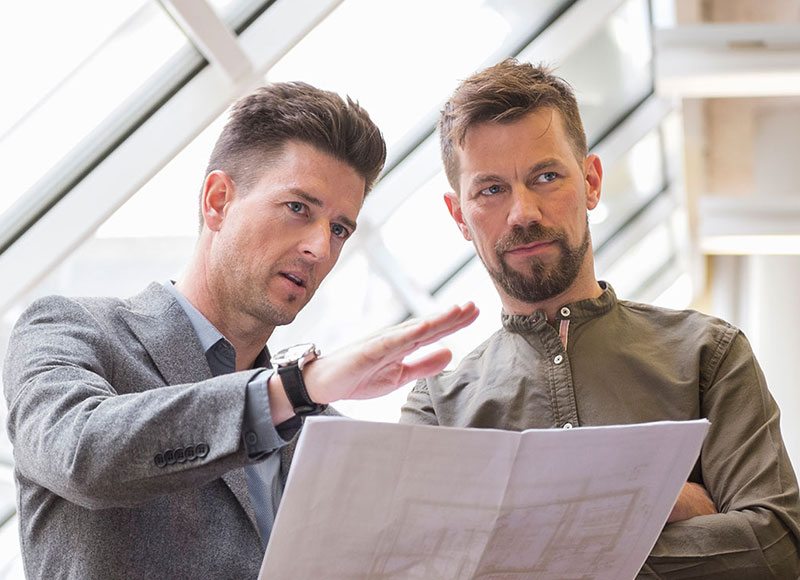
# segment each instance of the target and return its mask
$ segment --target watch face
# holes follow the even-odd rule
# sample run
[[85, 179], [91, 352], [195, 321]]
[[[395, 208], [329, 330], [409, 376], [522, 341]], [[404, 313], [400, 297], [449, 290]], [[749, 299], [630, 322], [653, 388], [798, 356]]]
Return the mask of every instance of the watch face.
[[313, 353], [318, 356], [318, 353], [314, 344], [312, 343], [303, 343], [286, 348], [275, 354], [271, 359], [272, 364], [275, 366], [279, 366], [294, 363]]

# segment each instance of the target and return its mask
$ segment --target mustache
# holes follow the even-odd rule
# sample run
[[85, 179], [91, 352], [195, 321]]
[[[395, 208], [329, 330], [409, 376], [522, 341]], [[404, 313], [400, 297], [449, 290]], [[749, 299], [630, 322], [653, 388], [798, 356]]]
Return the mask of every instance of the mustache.
[[525, 227], [519, 226], [514, 226], [510, 232], [498, 240], [495, 245], [495, 250], [499, 256], [516, 247], [536, 242], [554, 242], [563, 243], [566, 239], [565, 234], [553, 228], [545, 227], [537, 223], [532, 223]]

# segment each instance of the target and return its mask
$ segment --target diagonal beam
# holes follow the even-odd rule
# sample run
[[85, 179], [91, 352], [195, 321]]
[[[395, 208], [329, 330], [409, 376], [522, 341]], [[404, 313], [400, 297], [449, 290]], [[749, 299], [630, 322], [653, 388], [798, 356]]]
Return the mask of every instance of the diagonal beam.
[[219, 17], [206, 0], [159, 0], [159, 2], [206, 59], [222, 70], [233, 81], [239, 80], [251, 71], [252, 63], [240, 45], [236, 36]]

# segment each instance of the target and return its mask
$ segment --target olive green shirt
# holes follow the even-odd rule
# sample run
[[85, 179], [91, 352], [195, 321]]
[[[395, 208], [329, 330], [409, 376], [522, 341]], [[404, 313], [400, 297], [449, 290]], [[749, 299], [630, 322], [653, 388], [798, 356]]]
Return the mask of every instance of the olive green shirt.
[[800, 574], [800, 539], [798, 485], [780, 434], [778, 407], [768, 391], [764, 376], [743, 333], [724, 321], [693, 311], [676, 311], [618, 299], [610, 286], [605, 283], [602, 296], [565, 305], [552, 326], [541, 311], [528, 316], [502, 314], [503, 327], [466, 357], [455, 370], [417, 382], [402, 410], [401, 422], [463, 427], [498, 428], [518, 431], [531, 428], [558, 428], [708, 418], [711, 426], [690, 480], [705, 485], [720, 513], [667, 524], [638, 577], [673, 579], [698, 578], [728, 580], [777, 578], [795, 580]]

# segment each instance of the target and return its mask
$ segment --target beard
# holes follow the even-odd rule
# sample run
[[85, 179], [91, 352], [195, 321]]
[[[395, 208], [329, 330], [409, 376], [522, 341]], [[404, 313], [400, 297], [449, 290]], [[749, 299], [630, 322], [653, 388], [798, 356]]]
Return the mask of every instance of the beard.
[[[576, 279], [590, 244], [588, 217], [584, 237], [578, 246], [570, 246], [566, 236], [563, 232], [534, 223], [524, 228], [517, 225], [505, 236], [499, 239], [495, 245], [495, 252], [500, 266], [499, 270], [493, 269], [483, 260], [486, 268], [492, 278], [509, 296], [527, 303], [537, 303], [551, 298], [565, 292]], [[515, 247], [532, 243], [539, 241], [554, 242], [560, 250], [560, 258], [554, 264], [547, 264], [538, 257], [532, 256], [522, 271], [514, 269], [505, 261], [505, 252]]]

